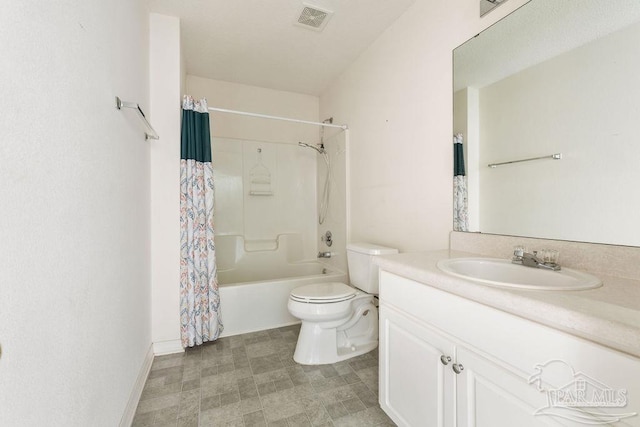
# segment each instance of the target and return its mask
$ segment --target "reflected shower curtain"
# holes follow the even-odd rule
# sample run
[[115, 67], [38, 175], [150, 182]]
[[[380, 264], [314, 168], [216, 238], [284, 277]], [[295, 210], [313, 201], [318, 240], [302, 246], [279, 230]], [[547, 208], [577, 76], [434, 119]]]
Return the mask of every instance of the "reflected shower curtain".
[[454, 218], [453, 227], [454, 231], [468, 231], [468, 212], [467, 189], [464, 160], [463, 139], [462, 134], [455, 134], [453, 139], [454, 153]]
[[181, 140], [180, 181], [180, 225], [181, 229], [180, 272], [180, 315], [181, 343], [184, 348], [200, 344], [217, 339], [223, 329], [220, 313], [220, 301], [216, 271], [216, 261], [214, 239], [214, 194], [209, 123], [209, 117], [206, 100], [194, 101], [192, 97], [185, 96], [183, 102]]

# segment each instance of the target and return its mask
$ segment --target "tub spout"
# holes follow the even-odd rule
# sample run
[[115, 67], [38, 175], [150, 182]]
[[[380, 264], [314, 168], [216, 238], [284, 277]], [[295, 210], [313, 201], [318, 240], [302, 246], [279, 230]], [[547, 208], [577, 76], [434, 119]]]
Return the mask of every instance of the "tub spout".
[[332, 254], [331, 252], [318, 252], [318, 258], [331, 258]]

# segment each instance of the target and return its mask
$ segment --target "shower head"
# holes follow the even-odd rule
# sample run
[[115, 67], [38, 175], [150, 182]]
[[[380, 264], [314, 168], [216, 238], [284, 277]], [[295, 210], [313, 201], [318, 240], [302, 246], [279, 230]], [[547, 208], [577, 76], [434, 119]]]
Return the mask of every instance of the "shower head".
[[323, 146], [317, 147], [317, 146], [302, 142], [298, 142], [298, 145], [302, 147], [304, 147], [311, 148], [315, 150], [320, 154], [326, 153], [325, 152], [325, 150]]

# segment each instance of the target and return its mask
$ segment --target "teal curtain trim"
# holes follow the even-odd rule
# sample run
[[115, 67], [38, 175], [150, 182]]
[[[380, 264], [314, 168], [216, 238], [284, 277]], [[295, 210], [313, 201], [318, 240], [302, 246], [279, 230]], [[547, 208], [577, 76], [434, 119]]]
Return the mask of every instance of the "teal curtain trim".
[[181, 143], [181, 159], [187, 160], [192, 159], [201, 162], [211, 162], [211, 145], [210, 138], [209, 113], [202, 113], [191, 110], [186, 110], [182, 109], [182, 116]]
[[463, 144], [459, 143], [454, 143], [454, 176], [464, 176], [465, 174], [464, 154], [463, 149]]

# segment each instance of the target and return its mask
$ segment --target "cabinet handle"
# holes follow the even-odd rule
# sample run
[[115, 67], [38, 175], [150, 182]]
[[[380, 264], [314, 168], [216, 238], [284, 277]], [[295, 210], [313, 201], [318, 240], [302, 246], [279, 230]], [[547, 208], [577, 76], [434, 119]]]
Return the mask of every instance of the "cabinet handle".
[[458, 363], [454, 363], [452, 366], [453, 371], [457, 374], [460, 374], [464, 369], [463, 365]]
[[451, 361], [452, 360], [450, 356], [441, 355], [440, 359], [443, 365], [448, 365]]

